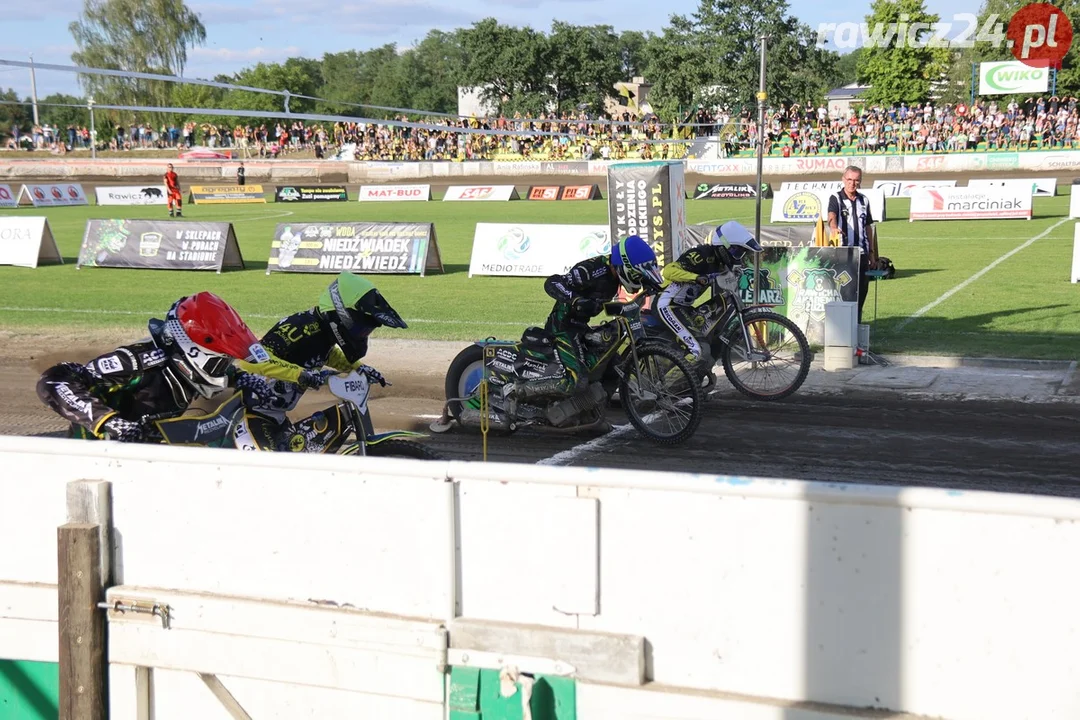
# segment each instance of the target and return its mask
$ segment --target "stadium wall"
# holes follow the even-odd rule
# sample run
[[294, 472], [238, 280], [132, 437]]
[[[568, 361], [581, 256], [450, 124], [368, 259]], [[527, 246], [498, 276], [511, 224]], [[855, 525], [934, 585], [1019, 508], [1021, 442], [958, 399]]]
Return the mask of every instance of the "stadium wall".
[[[316, 181], [329, 176], [339, 183], [345, 174], [351, 183], [415, 180], [462, 179], [473, 177], [550, 175], [555, 176], [605, 176], [611, 161], [592, 161], [356, 162], [295, 160], [263, 160], [253, 158], [244, 160], [248, 183], [303, 180]], [[1080, 172], [1080, 150], [896, 155], [792, 157], [786, 158], [768, 157], [763, 160], [763, 175], [767, 177], [841, 173], [848, 164], [859, 166], [868, 174], [967, 172], [1025, 170], [1039, 172]], [[17, 181], [22, 178], [146, 177], [162, 174], [165, 163], [172, 162], [185, 181], [233, 181], [237, 161], [189, 161], [162, 159], [71, 160], [51, 158], [44, 160], [28, 159], [0, 163], [0, 179]], [[716, 177], [744, 177], [756, 175], [756, 160], [752, 158], [734, 158], [722, 160], [685, 160], [687, 172]]]
[[1066, 560], [1080, 552], [1080, 501], [1048, 497], [656, 472], [260, 453], [0, 436], [0, 548], [0, 659], [51, 664], [57, 660], [57, 525], [90, 521], [103, 527], [108, 602], [167, 605], [171, 624], [147, 613], [107, 611], [111, 719], [386, 717], [425, 720], [597, 720], [702, 720], [726, 716], [764, 720], [839, 720], [902, 712], [959, 720], [1080, 716], [1079, 581]]

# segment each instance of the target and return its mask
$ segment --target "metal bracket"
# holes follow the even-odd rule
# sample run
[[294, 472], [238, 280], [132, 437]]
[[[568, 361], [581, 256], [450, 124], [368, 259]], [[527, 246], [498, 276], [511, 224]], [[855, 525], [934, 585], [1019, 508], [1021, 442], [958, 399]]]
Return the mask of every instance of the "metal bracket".
[[503, 654], [491, 652], [452, 648], [447, 650], [447, 661], [450, 666], [483, 668], [500, 670], [507, 667], [515, 667], [522, 673], [563, 676], [570, 676], [576, 672], [576, 668], [567, 662], [548, 658]]
[[171, 629], [171, 608], [168, 604], [163, 605], [156, 602], [145, 601], [141, 604], [137, 599], [127, 603], [119, 600], [112, 602], [98, 602], [97, 607], [103, 609], [120, 613], [132, 612], [138, 614], [147, 614], [160, 617], [163, 629]]

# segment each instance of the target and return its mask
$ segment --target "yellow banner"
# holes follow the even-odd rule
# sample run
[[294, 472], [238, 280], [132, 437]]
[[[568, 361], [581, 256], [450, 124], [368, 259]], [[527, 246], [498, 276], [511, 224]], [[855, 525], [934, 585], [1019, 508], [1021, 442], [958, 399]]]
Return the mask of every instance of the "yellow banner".
[[227, 204], [250, 203], [266, 203], [263, 185], [251, 185], [241, 186], [233, 185], [231, 186], [193, 186], [189, 187], [190, 201], [196, 204]]

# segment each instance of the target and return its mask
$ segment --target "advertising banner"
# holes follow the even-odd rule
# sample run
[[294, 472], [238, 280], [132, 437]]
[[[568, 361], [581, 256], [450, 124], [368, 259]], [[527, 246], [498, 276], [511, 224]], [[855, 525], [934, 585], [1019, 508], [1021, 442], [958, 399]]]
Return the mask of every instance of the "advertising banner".
[[144, 186], [116, 186], [106, 187], [100, 186], [95, 188], [96, 200], [97, 205], [167, 205], [167, 194], [165, 185], [148, 185]]
[[555, 186], [531, 186], [527, 194], [527, 199], [541, 201], [558, 201], [562, 187], [555, 184]]
[[263, 185], [251, 185], [239, 186], [233, 185], [231, 186], [190, 186], [189, 191], [189, 202], [196, 204], [229, 204], [266, 203]]
[[912, 192], [909, 220], [990, 219], [1017, 218], [1032, 219], [1032, 198], [1030, 187], [1025, 184], [1020, 186], [975, 188], [967, 187], [945, 188], [923, 188]]
[[1026, 94], [1044, 94], [1048, 91], [1050, 71], [1048, 67], [1036, 67], [1019, 60], [996, 62], [979, 62], [979, 95]]
[[18, 206], [18, 202], [16, 194], [11, 189], [10, 185], [0, 184], [0, 208], [13, 208]]
[[[816, 222], [819, 214], [827, 218], [829, 196], [840, 191], [838, 186], [836, 189], [810, 189], [790, 190], [782, 189], [775, 194], [771, 211], [770, 222]], [[879, 222], [887, 220], [887, 216], [884, 191], [878, 189], [863, 188], [858, 191], [867, 197], [870, 205], [870, 211], [874, 221]]]
[[373, 186], [367, 185], [360, 187], [358, 194], [358, 201], [381, 201], [385, 202], [402, 201], [431, 201], [431, 184], [411, 184], [409, 185], [377, 185]]
[[1074, 241], [1072, 261], [1071, 283], [1080, 283], [1080, 223], [1074, 224]]
[[342, 185], [332, 186], [287, 185], [283, 186], [275, 186], [274, 202], [342, 202], [348, 200], [346, 188]]
[[1014, 184], [1019, 185], [1021, 193], [1030, 187], [1033, 197], [1051, 197], [1056, 196], [1057, 178], [972, 178], [967, 182], [967, 187], [979, 188], [994, 187], [1008, 187]]
[[540, 174], [549, 175], [585, 175], [589, 174], [589, 161], [541, 161], [539, 170]]
[[676, 260], [684, 249], [687, 235], [685, 213], [685, 184], [682, 162], [655, 161], [651, 162], [611, 164], [608, 169], [608, 199], [610, 236], [617, 240], [636, 233], [654, 248], [660, 266]]
[[[794, 321], [805, 333], [810, 344], [824, 345], [824, 332], [825, 304], [837, 300], [858, 302], [858, 286], [859, 250], [855, 248], [819, 247], [812, 245], [812, 233], [807, 233], [806, 242], [801, 242], [802, 236], [796, 239], [801, 244], [791, 246], [767, 245], [761, 254], [759, 280], [759, 303], [773, 306], [774, 310]], [[753, 296], [753, 263], [749, 262], [742, 269], [737, 286], [742, 303], [751, 304]], [[698, 238], [709, 238], [705, 230], [713, 226], [691, 226], [695, 237], [691, 244], [698, 244]], [[767, 226], [762, 225], [762, 237], [768, 238]], [[796, 232], [807, 232], [801, 228], [790, 228]]]
[[56, 184], [24, 184], [21, 189], [18, 200], [18, 205], [32, 205], [36, 207], [75, 206], [89, 204], [81, 184], [60, 183]]
[[873, 187], [874, 190], [880, 190], [886, 198], [910, 197], [911, 191], [916, 188], [923, 187], [954, 187], [956, 184], [956, 180], [909, 180], [898, 179], [894, 180], [875, 180]]
[[566, 201], [597, 200], [603, 199], [599, 186], [596, 183], [591, 185], [569, 186], [564, 186], [559, 200]]
[[232, 224], [228, 222], [211, 222], [120, 219], [90, 219], [87, 224], [76, 268], [96, 267], [183, 270], [201, 270], [244, 269], [244, 264]]
[[[744, 199], [758, 197], [758, 188], [753, 184], [744, 183], [738, 184], [712, 183], [699, 183], [693, 190], [688, 189], [687, 198], [696, 200], [709, 199]], [[770, 183], [762, 183], [761, 190], [761, 198], [766, 199], [774, 197]]]
[[1079, 178], [1073, 180], [1070, 196], [1069, 212], [1068, 217], [1071, 218], [1076, 218], [1080, 217], [1080, 191], [1077, 187]]
[[[758, 241], [764, 247], [801, 247], [814, 245], [814, 233], [812, 228], [795, 225], [762, 225]], [[688, 244], [709, 244], [717, 225], [688, 225], [687, 229], [692, 242]], [[753, 230], [752, 226], [747, 229]]]
[[302, 223], [279, 223], [276, 227], [266, 272], [338, 273], [344, 270], [367, 274], [418, 274], [422, 276], [428, 271], [444, 271], [433, 223], [399, 222], [344, 222]]
[[8, 265], [35, 268], [47, 262], [64, 263], [61, 256], [47, 219], [42, 216], [32, 217], [14, 216], [12, 217], [0, 217], [0, 265]]
[[477, 223], [474, 236], [469, 275], [521, 276], [544, 277], [553, 274], [567, 272], [571, 266], [583, 259], [610, 252], [609, 228], [605, 225], [562, 225]]
[[516, 200], [520, 198], [514, 185], [496, 185], [494, 186], [452, 186], [448, 188], [443, 198], [444, 201], [503, 201]]

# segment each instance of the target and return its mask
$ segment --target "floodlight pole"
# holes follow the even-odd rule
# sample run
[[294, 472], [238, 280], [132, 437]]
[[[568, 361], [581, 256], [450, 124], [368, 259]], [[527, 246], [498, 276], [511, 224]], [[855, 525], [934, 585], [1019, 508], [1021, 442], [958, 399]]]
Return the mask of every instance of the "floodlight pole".
[[33, 119], [35, 126], [40, 124], [37, 98], [35, 70], [33, 62], [33, 54], [29, 53], [32, 100], [33, 114]]
[[94, 101], [91, 95], [87, 100], [87, 105], [90, 117], [90, 129], [91, 149], [92, 159], [96, 159], [96, 135], [93, 105], [94, 107]]
[[[754, 237], [761, 243], [761, 214], [762, 192], [763, 158], [765, 139], [765, 102], [767, 97], [766, 88], [766, 53], [767, 35], [763, 35], [759, 38], [761, 42], [760, 54], [759, 90], [756, 95], [758, 106], [757, 161], [757, 184], [756, 189], [755, 232]], [[759, 276], [760, 272], [760, 253], [754, 253], [754, 271], [752, 281], [752, 305], [760, 302]]]

